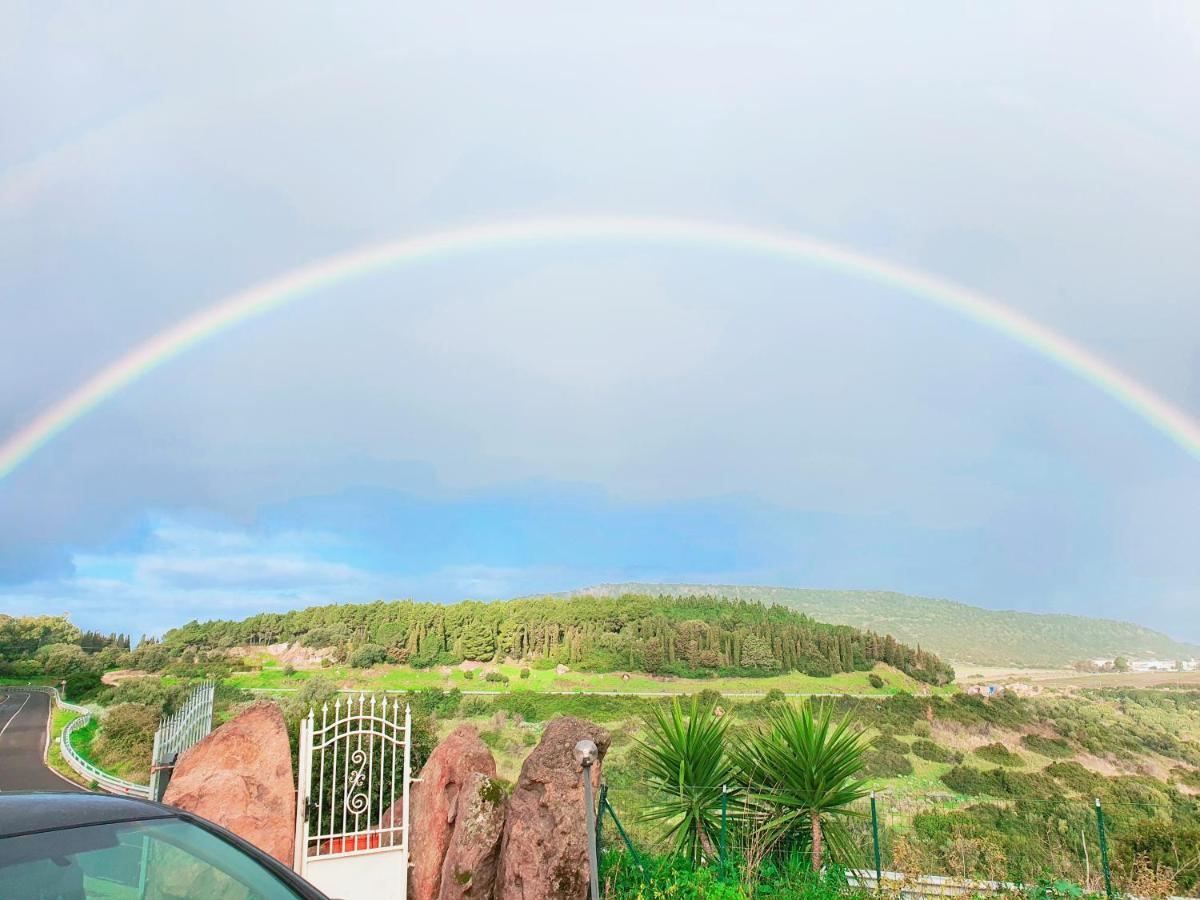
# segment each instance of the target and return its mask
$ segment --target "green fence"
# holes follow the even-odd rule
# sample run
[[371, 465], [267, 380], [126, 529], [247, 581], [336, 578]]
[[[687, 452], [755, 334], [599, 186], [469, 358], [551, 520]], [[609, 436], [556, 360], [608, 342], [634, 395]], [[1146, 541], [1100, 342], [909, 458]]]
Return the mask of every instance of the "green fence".
[[[968, 893], [1078, 893], [1114, 897], [1135, 873], [1115, 870], [1109, 856], [1114, 816], [1096, 800], [1001, 800], [944, 795], [908, 796], [882, 792], [857, 803], [847, 821], [849, 846], [828, 856], [834, 870], [846, 870], [848, 884], [873, 892], [880, 883], [889, 891], [934, 875], [933, 881], [973, 882]], [[601, 877], [610, 897], [637, 896], [629, 887], [637, 881], [651, 886], [665, 877], [688, 880], [678, 873], [681, 864], [661, 841], [661, 827], [643, 817], [653, 791], [649, 784], [619, 783], [603, 785], [599, 804]], [[722, 823], [714, 856], [702, 868], [724, 874], [729, 883], [744, 883], [765, 869], [775, 879], [788, 865], [799, 871], [807, 867], [807, 833], [798, 834], [794, 847], [764, 852], [736, 791], [723, 792]], [[642, 894], [648, 898], [661, 895], [648, 888]], [[778, 889], [767, 889], [766, 894], [779, 897]], [[738, 896], [714, 891], [712, 896]]]

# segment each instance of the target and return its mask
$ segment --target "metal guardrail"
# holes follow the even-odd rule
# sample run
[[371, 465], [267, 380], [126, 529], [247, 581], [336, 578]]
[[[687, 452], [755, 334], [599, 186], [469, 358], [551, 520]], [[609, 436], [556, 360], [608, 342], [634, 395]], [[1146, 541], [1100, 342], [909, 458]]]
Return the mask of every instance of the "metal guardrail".
[[106, 772], [82, 757], [71, 744], [70, 735], [84, 727], [91, 721], [92, 713], [84, 707], [73, 704], [63, 700], [57, 688], [52, 686], [29, 685], [21, 689], [51, 694], [57, 706], [81, 713], [81, 715], [66, 725], [60, 735], [59, 742], [60, 750], [65, 761], [78, 774], [107, 792], [119, 795], [150, 799], [150, 786], [133, 783]]

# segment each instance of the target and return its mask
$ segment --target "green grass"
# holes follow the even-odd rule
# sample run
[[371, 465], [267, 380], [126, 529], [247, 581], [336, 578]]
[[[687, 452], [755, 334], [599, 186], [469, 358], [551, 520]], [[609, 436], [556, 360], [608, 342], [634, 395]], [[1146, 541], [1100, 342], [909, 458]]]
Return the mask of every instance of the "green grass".
[[72, 781], [81, 784], [88, 784], [67, 763], [62, 756], [59, 744], [59, 739], [62, 731], [69, 723], [82, 715], [74, 710], [55, 707], [51, 722], [51, 737], [47, 752], [47, 764], [57, 772]]
[[[498, 693], [526, 690], [538, 692], [692, 693], [714, 689], [724, 694], [763, 694], [774, 689], [797, 694], [857, 694], [885, 696], [899, 691], [918, 692], [922, 686], [902, 673], [883, 667], [875, 667], [885, 682], [882, 688], [872, 688], [866, 672], [839, 673], [827, 678], [812, 677], [798, 672], [759, 678], [742, 677], [693, 679], [652, 676], [632, 671], [625, 680], [620, 673], [569, 672], [560, 676], [555, 670], [532, 670], [528, 679], [520, 679], [520, 665], [498, 664], [499, 671], [510, 679], [508, 685], [485, 681], [479, 672], [472, 679], [456, 669], [447, 674], [437, 669], [420, 670], [405, 666], [381, 666], [367, 670], [357, 670], [342, 666], [311, 670], [300, 670], [289, 676], [278, 666], [266, 666], [260, 671], [235, 673], [226, 681], [233, 686], [245, 689], [279, 689], [296, 688], [315, 675], [323, 675], [349, 688], [368, 690], [414, 690], [433, 688]], [[953, 685], [932, 689], [939, 694], [954, 693]]]

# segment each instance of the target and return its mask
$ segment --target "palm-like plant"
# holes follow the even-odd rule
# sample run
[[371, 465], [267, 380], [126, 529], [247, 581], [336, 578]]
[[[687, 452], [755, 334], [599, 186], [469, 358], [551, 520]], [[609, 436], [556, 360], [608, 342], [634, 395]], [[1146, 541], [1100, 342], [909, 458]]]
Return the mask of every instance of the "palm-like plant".
[[714, 715], [712, 710], [693, 698], [686, 716], [677, 698], [667, 711], [659, 707], [647, 722], [647, 735], [636, 741], [635, 759], [646, 774], [648, 802], [642, 814], [643, 820], [666, 826], [664, 838], [673, 845], [676, 852], [686, 856], [695, 863], [715, 855], [715, 841], [720, 829], [720, 810], [723, 785], [732, 784], [734, 772], [726, 751], [727, 717]]
[[790, 836], [802, 836], [811, 841], [811, 864], [814, 872], [820, 870], [825, 844], [844, 858], [850, 849], [845, 819], [863, 815], [848, 806], [866, 795], [865, 782], [858, 777], [869, 742], [853, 729], [849, 715], [834, 723], [832, 705], [813, 706], [807, 702], [797, 706], [789, 704], [772, 713], [769, 727], [740, 742], [732, 754], [746, 789], [745, 801], [757, 811], [761, 825], [760, 835], [770, 847]]

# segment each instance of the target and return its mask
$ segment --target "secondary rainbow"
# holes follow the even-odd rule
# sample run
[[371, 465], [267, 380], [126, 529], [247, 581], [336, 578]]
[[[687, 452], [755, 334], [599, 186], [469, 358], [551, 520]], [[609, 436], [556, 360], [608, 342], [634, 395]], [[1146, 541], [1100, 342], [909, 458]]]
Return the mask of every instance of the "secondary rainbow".
[[610, 216], [535, 219], [469, 226], [357, 248], [317, 261], [227, 297], [139, 345], [47, 409], [0, 445], [0, 480], [62, 432], [126, 386], [189, 349], [245, 321], [278, 308], [331, 285], [385, 269], [463, 254], [597, 242], [713, 248], [801, 261], [879, 283], [942, 306], [1017, 341], [1106, 392], [1200, 460], [1200, 425], [1181, 409], [1067, 337], [981, 293], [927, 273], [814, 238], [752, 227], [683, 219]]

